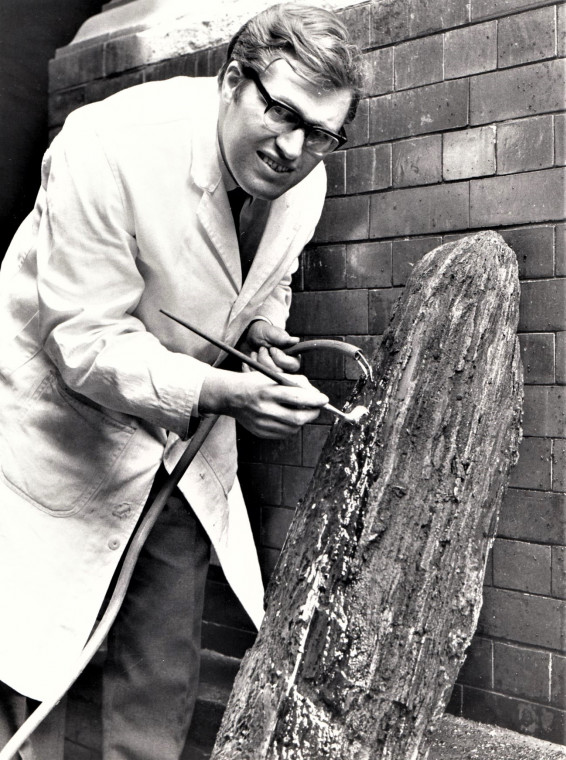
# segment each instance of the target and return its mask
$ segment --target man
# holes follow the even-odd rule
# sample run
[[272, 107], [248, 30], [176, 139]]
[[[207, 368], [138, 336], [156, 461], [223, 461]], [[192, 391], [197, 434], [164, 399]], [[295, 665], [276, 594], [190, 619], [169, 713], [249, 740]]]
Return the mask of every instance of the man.
[[[300, 252], [313, 233], [326, 194], [322, 158], [345, 141], [343, 125], [354, 114], [359, 94], [357, 54], [337, 17], [321, 9], [280, 4], [256, 16], [234, 37], [218, 80], [181, 78], [138, 86], [73, 113], [45, 156], [37, 205], [18, 232], [6, 256], [0, 280], [0, 303], [3, 331], [0, 355], [0, 563], [2, 572], [0, 650], [4, 735], [21, 721], [23, 696], [43, 700], [71, 671], [92, 627], [125, 548], [153, 488], [171, 471], [202, 415], [222, 414], [168, 504], [144, 547], [123, 608], [110, 636], [104, 683], [104, 760], [167, 760], [180, 757], [196, 696], [204, 584], [211, 540], [229, 580], [256, 624], [261, 620], [261, 582], [249, 526], [236, 478], [235, 420], [261, 438], [285, 437], [314, 419], [328, 399], [306, 383], [300, 389], [278, 386], [259, 373], [226, 371], [219, 351], [159, 313], [161, 306], [280, 369], [295, 372], [297, 364], [282, 352], [296, 341], [284, 329], [290, 301], [290, 280]], [[57, 749], [47, 743], [56, 733], [44, 729], [21, 756], [55, 760]]]

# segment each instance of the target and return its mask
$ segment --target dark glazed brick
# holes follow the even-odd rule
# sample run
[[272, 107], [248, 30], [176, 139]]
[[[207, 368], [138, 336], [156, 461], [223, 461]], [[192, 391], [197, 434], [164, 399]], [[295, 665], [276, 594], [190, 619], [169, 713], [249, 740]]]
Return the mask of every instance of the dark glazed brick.
[[394, 65], [395, 75], [395, 89], [400, 90], [441, 81], [443, 77], [443, 38], [441, 34], [430, 37], [426, 37], [400, 44], [395, 49], [395, 61]]
[[359, 102], [356, 115], [353, 121], [345, 125], [345, 129], [348, 140], [345, 146], [348, 148], [365, 145], [369, 142], [369, 101], [365, 99]]
[[238, 450], [241, 460], [245, 462], [273, 464], [293, 464], [300, 465], [302, 457], [301, 438], [299, 434], [285, 439], [275, 441], [258, 438], [242, 428], [238, 428]]
[[307, 352], [302, 356], [301, 372], [306, 375], [309, 379], [344, 379], [344, 364], [345, 358], [343, 354], [330, 350], [323, 350], [320, 349]]
[[427, 187], [396, 190], [377, 194], [371, 197], [371, 217], [370, 236], [374, 238], [419, 235], [444, 231], [469, 228], [469, 190], [468, 183], [456, 183], [447, 185], [435, 185]]
[[520, 117], [563, 110], [566, 100], [566, 81], [564, 61], [556, 60], [475, 76], [470, 79], [470, 124], [488, 123]]
[[520, 14], [501, 19], [498, 25], [498, 63], [500, 68], [531, 62], [554, 56], [556, 52], [556, 36], [555, 9], [552, 5], [525, 13]]
[[546, 545], [532, 544], [498, 538], [494, 543], [493, 552], [493, 585], [499, 588], [520, 590], [534, 594], [551, 595], [551, 547]]
[[562, 385], [566, 385], [566, 332], [561, 331], [556, 334], [556, 365], [555, 369], [556, 373], [556, 383]]
[[549, 0], [471, 0], [471, 16], [472, 20], [482, 19], [489, 17], [508, 15], [514, 12], [523, 10], [537, 6], [544, 6], [549, 4]]
[[488, 71], [497, 68], [497, 22], [489, 22], [451, 31], [445, 34], [444, 61], [444, 75], [445, 79], [457, 78]]
[[494, 685], [495, 691], [541, 702], [548, 702], [550, 693], [550, 654], [507, 644], [496, 642], [494, 646]]
[[324, 445], [328, 436], [331, 427], [327, 425], [306, 425], [303, 429], [303, 465], [309, 467], [314, 467], [317, 463]]
[[304, 286], [306, 290], [320, 290], [344, 288], [346, 284], [346, 250], [344, 245], [335, 245], [307, 250], [304, 255]]
[[[370, 363], [381, 343], [381, 336], [375, 335], [370, 335], [366, 336], [346, 336], [346, 341], [359, 347]], [[345, 364], [345, 375], [347, 379], [356, 380], [362, 375], [361, 367], [353, 360], [348, 360]]]
[[557, 439], [553, 441], [553, 477], [552, 490], [556, 491], [565, 492], [566, 490], [566, 440], [562, 439]]
[[149, 81], [164, 80], [178, 76], [187, 76], [192, 77], [196, 76], [196, 56], [193, 54], [187, 54], [173, 59], [169, 59], [149, 66], [144, 68], [144, 81]]
[[385, 330], [392, 315], [393, 309], [401, 294], [402, 288], [373, 289], [369, 294], [369, 328], [371, 333], [381, 335]]
[[346, 152], [346, 193], [351, 194], [388, 188], [391, 184], [391, 145], [378, 145], [351, 149]]
[[387, 287], [391, 285], [392, 272], [391, 249], [391, 243], [385, 242], [370, 242], [366, 243], [347, 245], [346, 274], [347, 288], [360, 288]]
[[404, 285], [411, 274], [414, 266], [419, 259], [427, 253], [442, 244], [442, 237], [429, 237], [425, 238], [416, 238], [405, 240], [393, 241], [392, 248], [393, 272], [393, 280], [392, 284], [395, 286]]
[[563, 113], [554, 115], [554, 137], [555, 159], [555, 165], [562, 165], [566, 164], [566, 151], [565, 147], [566, 141], [566, 114]]
[[281, 508], [269, 507], [265, 507], [262, 511], [262, 516], [261, 539], [262, 546], [277, 549], [281, 549], [285, 539], [294, 514], [294, 510]]
[[268, 547], [259, 547], [258, 554], [260, 561], [260, 565], [265, 586], [269, 581], [269, 580], [275, 569], [280, 554], [280, 550], [267, 548]]
[[552, 704], [563, 709], [566, 702], [566, 657], [555, 654], [553, 653], [551, 669], [552, 673], [551, 682], [551, 700]]
[[[513, 697], [492, 693], [471, 687], [463, 686], [463, 705], [462, 709], [463, 717], [483, 723], [493, 724], [547, 741], [564, 745], [566, 739], [564, 711], [532, 702]], [[501, 760], [515, 760], [506, 753], [501, 756]]]
[[440, 182], [442, 178], [442, 135], [432, 135], [403, 141], [393, 144], [393, 187], [402, 187], [431, 184]]
[[478, 627], [479, 634], [561, 651], [566, 646], [566, 630], [562, 624], [566, 613], [566, 602], [560, 600], [486, 586], [484, 590], [484, 602], [480, 615]]
[[555, 544], [566, 544], [566, 496], [563, 494], [511, 489], [506, 492], [503, 500], [498, 528], [498, 536], [527, 541]]
[[558, 276], [566, 276], [566, 225], [562, 223], [557, 225], [555, 231], [555, 274]]
[[383, 48], [368, 52], [364, 55], [363, 62], [365, 89], [367, 95], [374, 96], [387, 93], [392, 91], [394, 87], [393, 48]]
[[342, 335], [348, 333], [356, 333], [367, 334], [368, 322], [367, 291], [359, 290], [344, 291], [308, 292], [296, 294], [293, 300], [288, 328], [291, 334], [308, 335]]
[[[470, 5], [469, 0], [452, 0], [448, 2], [444, 0], [428, 0], [424, 2], [420, 0], [408, 0], [409, 9], [409, 36], [414, 36], [437, 31], [441, 31], [466, 24], [470, 19]], [[399, 0], [406, 3], [407, 0]]]
[[76, 50], [71, 47], [65, 55], [58, 55], [49, 62], [49, 91], [53, 92], [63, 90], [104, 76], [104, 45], [92, 45], [94, 46]]
[[358, 5], [358, 6], [341, 10], [339, 14], [348, 29], [351, 38], [360, 48], [364, 48], [369, 45], [370, 37], [370, 5]]
[[312, 241], [319, 243], [332, 242], [340, 242], [367, 238], [369, 231], [369, 199], [366, 195], [340, 198], [329, 198], [326, 202]]
[[502, 174], [547, 168], [552, 166], [554, 154], [553, 145], [554, 138], [553, 131], [553, 117], [549, 115], [544, 115], [497, 126], [497, 173]]
[[547, 280], [537, 280], [523, 283], [521, 289], [520, 311], [519, 330], [523, 332], [538, 332], [561, 331], [566, 330], [566, 278]]
[[293, 509], [304, 496], [312, 479], [313, 469], [305, 467], [283, 467], [283, 504]]
[[381, 2], [372, 2], [371, 6], [370, 29], [370, 42], [374, 45], [385, 45], [405, 39], [409, 36], [409, 25], [410, 3], [405, 0], [381, 0]]
[[469, 19], [469, 3], [465, 0], [452, 0], [448, 3], [444, 0], [429, 0], [425, 3], [420, 0], [382, 0], [371, 4], [371, 43], [375, 45], [385, 45], [429, 32], [438, 31], [465, 24]]
[[551, 479], [551, 440], [544, 438], [523, 438], [520, 447], [520, 459], [511, 472], [510, 485], [514, 487], [539, 490], [550, 490], [552, 486]]
[[408, 137], [467, 126], [468, 122], [468, 80], [452, 80], [370, 99], [370, 142], [381, 142], [404, 137]]
[[228, 45], [224, 45], [207, 50], [207, 58], [208, 76], [216, 76], [224, 63], [226, 56]]
[[282, 490], [282, 469], [280, 465], [274, 465], [255, 463], [246, 463], [242, 462], [239, 466], [239, 476], [247, 502], [255, 502], [259, 503], [277, 505], [281, 504]]
[[61, 126], [69, 114], [77, 108], [85, 104], [85, 87], [80, 87], [72, 90], [68, 90], [61, 93], [54, 93], [49, 97], [48, 116], [48, 122], [50, 128]]
[[557, 30], [558, 46], [557, 50], [558, 56], [566, 57], [566, 6], [562, 3], [557, 6]]
[[113, 74], [117, 74], [155, 62], [155, 56], [152, 61], [152, 52], [154, 57], [155, 54], [150, 43], [143, 36], [133, 31], [133, 33], [110, 39], [105, 43], [105, 69], [106, 75]]
[[566, 600], [566, 547], [553, 546], [552, 549], [552, 595]]
[[345, 194], [346, 185], [346, 175], [345, 171], [346, 161], [346, 153], [341, 150], [331, 154], [324, 159], [325, 166], [327, 174], [327, 195], [329, 196]]
[[466, 659], [458, 676], [458, 682], [464, 684], [484, 688], [489, 688], [493, 686], [493, 641], [476, 636], [473, 639], [467, 654]]
[[[525, 383], [530, 384], [552, 384], [555, 380], [555, 342], [553, 333], [527, 333], [519, 336], [520, 341]], [[531, 487], [527, 485], [522, 487]]]
[[525, 386], [523, 427], [525, 435], [532, 436], [566, 438], [566, 388], [562, 386], [533, 386]]
[[517, 257], [520, 279], [551, 277], [554, 273], [554, 228], [550, 226], [534, 226], [522, 228], [501, 230], [501, 234], [505, 241], [513, 250]]
[[143, 72], [141, 71], [131, 72], [114, 77], [95, 81], [86, 85], [85, 90], [85, 98], [87, 103], [96, 102], [100, 101], [116, 93], [137, 85], [143, 83]]
[[486, 175], [494, 174], [496, 169], [495, 150], [496, 132], [494, 126], [489, 126], [446, 133], [443, 137], [443, 162], [442, 173], [445, 180], [457, 180]]
[[489, 227], [510, 224], [530, 223], [561, 219], [565, 210], [565, 176], [564, 169], [551, 169], [514, 175], [507, 175], [475, 180], [470, 183], [470, 227]]

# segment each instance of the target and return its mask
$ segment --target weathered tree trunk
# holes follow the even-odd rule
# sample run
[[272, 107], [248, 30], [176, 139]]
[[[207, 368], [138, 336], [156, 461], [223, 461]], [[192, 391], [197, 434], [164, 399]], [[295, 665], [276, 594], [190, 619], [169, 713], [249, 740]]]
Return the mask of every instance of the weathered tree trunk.
[[518, 282], [515, 256], [496, 233], [484, 232], [432, 251], [415, 267], [374, 360], [375, 382], [359, 383], [351, 403], [367, 405], [371, 411], [359, 429], [340, 422], [332, 430], [307, 494], [297, 511], [267, 595], [267, 614], [256, 643], [242, 663], [213, 753], [213, 760], [284, 758], [295, 760], [409, 760], [426, 757], [428, 730], [443, 711], [477, 622], [487, 554], [495, 532], [497, 513], [520, 437], [521, 369], [516, 331], [518, 316]]

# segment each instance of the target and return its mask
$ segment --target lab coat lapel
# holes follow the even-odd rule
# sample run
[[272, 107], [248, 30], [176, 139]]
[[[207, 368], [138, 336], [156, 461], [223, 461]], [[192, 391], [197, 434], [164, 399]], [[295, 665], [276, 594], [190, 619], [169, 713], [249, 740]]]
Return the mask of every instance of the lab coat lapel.
[[197, 211], [198, 218], [205, 229], [210, 240], [221, 258], [227, 273], [237, 291], [241, 289], [241, 269], [237, 236], [227, 196], [222, 182], [221, 181], [211, 193], [205, 190]]
[[238, 292], [241, 287], [241, 272], [238, 243], [232, 215], [222, 177], [219, 161], [217, 145], [218, 113], [218, 93], [216, 88], [212, 91], [209, 102], [200, 104], [200, 116], [195, 126], [191, 174], [192, 182], [204, 192], [197, 210], [197, 217], [204, 228], [210, 241], [224, 264], [227, 274]]

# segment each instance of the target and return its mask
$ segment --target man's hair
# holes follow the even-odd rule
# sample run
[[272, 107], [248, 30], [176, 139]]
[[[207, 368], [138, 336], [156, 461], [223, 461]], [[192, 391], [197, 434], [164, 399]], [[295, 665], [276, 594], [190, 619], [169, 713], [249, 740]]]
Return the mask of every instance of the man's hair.
[[230, 61], [237, 61], [260, 72], [273, 61], [279, 58], [287, 58], [297, 73], [320, 84], [327, 90], [348, 89], [352, 91], [352, 99], [346, 122], [354, 118], [362, 91], [361, 55], [357, 46], [350, 41], [347, 29], [337, 15], [319, 7], [286, 3], [281, 3], [268, 8], [245, 23], [230, 41], [225, 61], [217, 77], [221, 83]]

